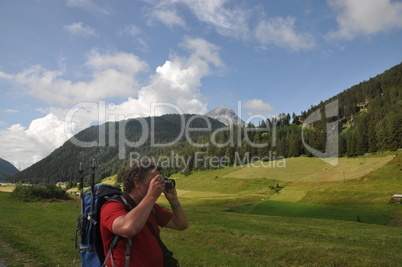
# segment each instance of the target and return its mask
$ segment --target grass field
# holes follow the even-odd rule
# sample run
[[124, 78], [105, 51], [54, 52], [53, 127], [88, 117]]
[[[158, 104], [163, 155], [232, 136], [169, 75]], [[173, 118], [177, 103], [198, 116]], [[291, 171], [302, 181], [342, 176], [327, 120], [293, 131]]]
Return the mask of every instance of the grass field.
[[1, 186], [0, 188], [0, 192], [11, 192], [15, 189], [15, 185], [8, 185], [6, 186]]
[[74, 201], [52, 202], [47, 203], [41, 202], [27, 203], [17, 202], [9, 198], [10, 193], [0, 192], [0, 247], [0, 258], [4, 260], [9, 266], [67, 266], [67, 259], [72, 262], [74, 255], [74, 234], [77, 216], [79, 212], [79, 203]]
[[[401, 155], [389, 154], [340, 160], [340, 166], [323, 165], [318, 159], [300, 158], [288, 159], [285, 170], [266, 168], [233, 167], [217, 170], [196, 172], [188, 176], [177, 174], [172, 177], [176, 179], [180, 198], [190, 220], [190, 229], [180, 232], [162, 229], [162, 238], [183, 266], [402, 266], [402, 228], [389, 226], [402, 226], [402, 205], [388, 203], [393, 194], [402, 193]], [[10, 266], [80, 266], [74, 246], [76, 219], [79, 213], [79, 201], [22, 203], [11, 201], [9, 192], [0, 192], [0, 258]], [[303, 168], [304, 178], [299, 180], [299, 174], [291, 174], [287, 168], [297, 168], [292, 166]], [[167, 204], [162, 195], [158, 202]], [[273, 188], [280, 186], [279, 194]], [[113, 177], [106, 179], [113, 184]], [[343, 172], [349, 175], [345, 179]]]
[[298, 181], [309, 182], [317, 182], [340, 181], [356, 179], [365, 175], [382, 167], [387, 163], [394, 158], [394, 154], [382, 157], [352, 158], [340, 158], [338, 164], [335, 166], [330, 165], [318, 158], [314, 158], [302, 157], [285, 159], [286, 163], [284, 168], [272, 166], [280, 165], [273, 162], [270, 167], [263, 167], [269, 165], [267, 162], [255, 163], [251, 167], [247, 166], [226, 174], [226, 177], [249, 179], [254, 179], [264, 177], [270, 179], [274, 179], [275, 178], [284, 181], [289, 181], [294, 182]]

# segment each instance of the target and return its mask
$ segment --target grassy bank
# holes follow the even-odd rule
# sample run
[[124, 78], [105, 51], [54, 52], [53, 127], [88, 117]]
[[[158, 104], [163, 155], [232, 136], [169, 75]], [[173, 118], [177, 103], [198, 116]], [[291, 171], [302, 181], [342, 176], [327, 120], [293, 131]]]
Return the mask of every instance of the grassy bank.
[[[179, 232], [163, 229], [162, 237], [180, 260], [183, 266], [291, 266], [305, 265], [320, 266], [324, 265], [341, 266], [395, 266], [402, 261], [402, 256], [399, 252], [402, 245], [402, 233], [399, 228], [378, 225], [332, 220], [239, 214], [221, 211], [221, 207], [185, 206], [192, 226], [186, 231]], [[0, 193], [1, 208], [0, 229], [0, 239], [3, 247], [0, 251], [0, 258], [11, 266], [79, 266], [79, 262], [73, 263], [77, 253], [73, 247], [77, 213], [79, 209], [78, 202], [30, 203], [15, 203], [9, 199], [9, 193]]]
[[[0, 252], [0, 258], [4, 260], [9, 266], [23, 266], [27, 264], [29, 266], [56, 266], [60, 264], [64, 266], [73, 261], [74, 257], [74, 235], [76, 224], [76, 219], [79, 212], [79, 203], [71, 201], [56, 202], [50, 203], [40, 202], [26, 203], [13, 200], [10, 197], [10, 193], [0, 192], [0, 239], [4, 248]], [[17, 257], [21, 254], [21, 258]]]
[[402, 257], [399, 252], [399, 248], [402, 243], [400, 229], [384, 226], [341, 221], [284, 217], [248, 215], [217, 211], [212, 213], [210, 209], [193, 209], [189, 214], [192, 224], [190, 230], [179, 233], [171, 231], [164, 231], [164, 236], [169, 246], [174, 250], [185, 266], [398, 266], [402, 261]]
[[[188, 215], [191, 225], [188, 230], [181, 232], [162, 229], [162, 238], [180, 261], [182, 266], [399, 266], [402, 262], [402, 256], [399, 252], [402, 246], [402, 228], [387, 226], [402, 224], [402, 205], [388, 203], [393, 193], [402, 193], [401, 156], [392, 154], [339, 160], [341, 165], [334, 169], [322, 167], [319, 161], [307, 158], [289, 159], [289, 164], [303, 167], [305, 172], [312, 175], [298, 180], [299, 174], [293, 174], [293, 178], [289, 176], [289, 170], [260, 169], [233, 167], [219, 170], [194, 172], [191, 176], [175, 175], [181, 200]], [[0, 258], [10, 266], [81, 266], [74, 247], [76, 220], [80, 210], [78, 201], [41, 202], [25, 203], [12, 200], [9, 192], [0, 192]], [[344, 177], [343, 171], [356, 169], [353, 179]], [[313, 180], [314, 170], [328, 178]], [[158, 202], [167, 203], [162, 196]], [[367, 171], [369, 165], [377, 168]], [[274, 189], [280, 185], [279, 193]]]

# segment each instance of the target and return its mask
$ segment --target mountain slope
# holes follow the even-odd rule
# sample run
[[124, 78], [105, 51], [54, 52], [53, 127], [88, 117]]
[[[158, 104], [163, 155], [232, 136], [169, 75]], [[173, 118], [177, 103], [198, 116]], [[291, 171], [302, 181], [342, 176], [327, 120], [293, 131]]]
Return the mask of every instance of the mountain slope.
[[4, 180], [3, 179], [13, 175], [19, 172], [19, 170], [13, 165], [9, 162], [5, 160], [0, 158], [0, 181]]
[[[217, 120], [207, 118], [206, 116], [179, 115], [171, 114], [158, 117], [151, 117], [134, 119], [126, 121], [114, 122], [107, 123], [99, 126], [92, 126], [80, 132], [45, 158], [17, 174], [6, 179], [15, 182], [53, 183], [78, 179], [78, 168], [81, 161], [83, 165], [85, 179], [88, 180], [90, 176], [90, 166], [92, 158], [97, 159], [97, 178], [99, 180], [116, 173], [124, 166], [124, 160], [130, 160], [130, 153], [134, 153], [135, 157], [142, 156], [149, 156], [168, 155], [172, 152], [184, 154], [189, 153], [187, 148], [183, 143], [186, 138], [186, 134], [183, 127], [189, 126], [191, 129], [202, 128], [207, 128], [209, 120], [211, 127], [211, 132], [225, 126]], [[188, 135], [194, 142], [197, 138], [208, 134], [208, 131], [198, 131], [193, 130], [188, 132]], [[94, 141], [101, 145], [86, 147], [82, 145], [88, 145]], [[79, 142], [73, 140], [81, 141], [81, 145], [75, 145]], [[172, 142], [172, 146], [164, 146]]]
[[[302, 118], [305, 119], [314, 112], [318, 110], [324, 111], [327, 104], [338, 102], [338, 122], [340, 122], [341, 130], [339, 144], [339, 151], [340, 155], [355, 156], [379, 151], [396, 150], [402, 147], [402, 63], [401, 63], [368, 80], [360, 83], [323, 102], [307, 111], [302, 113]], [[331, 121], [331, 118], [324, 118], [320, 121], [325, 128], [325, 121]]]

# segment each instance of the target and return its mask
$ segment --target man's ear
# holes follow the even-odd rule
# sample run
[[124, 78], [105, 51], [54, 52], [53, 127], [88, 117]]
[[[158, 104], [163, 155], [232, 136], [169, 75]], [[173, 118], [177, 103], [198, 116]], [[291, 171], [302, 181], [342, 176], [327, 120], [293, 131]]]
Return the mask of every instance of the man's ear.
[[134, 179], [134, 187], [138, 189], [140, 188], [140, 183], [138, 179]]

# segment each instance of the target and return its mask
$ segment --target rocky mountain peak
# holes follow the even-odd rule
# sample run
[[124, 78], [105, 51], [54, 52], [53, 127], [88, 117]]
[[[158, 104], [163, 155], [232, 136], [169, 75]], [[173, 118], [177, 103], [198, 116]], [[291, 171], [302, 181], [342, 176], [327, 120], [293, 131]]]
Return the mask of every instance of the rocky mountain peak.
[[228, 106], [224, 105], [222, 105], [217, 107], [205, 114], [207, 116], [218, 120], [228, 126], [228, 125], [233, 124], [244, 125], [244, 121], [240, 118], [236, 114], [233, 109]]

